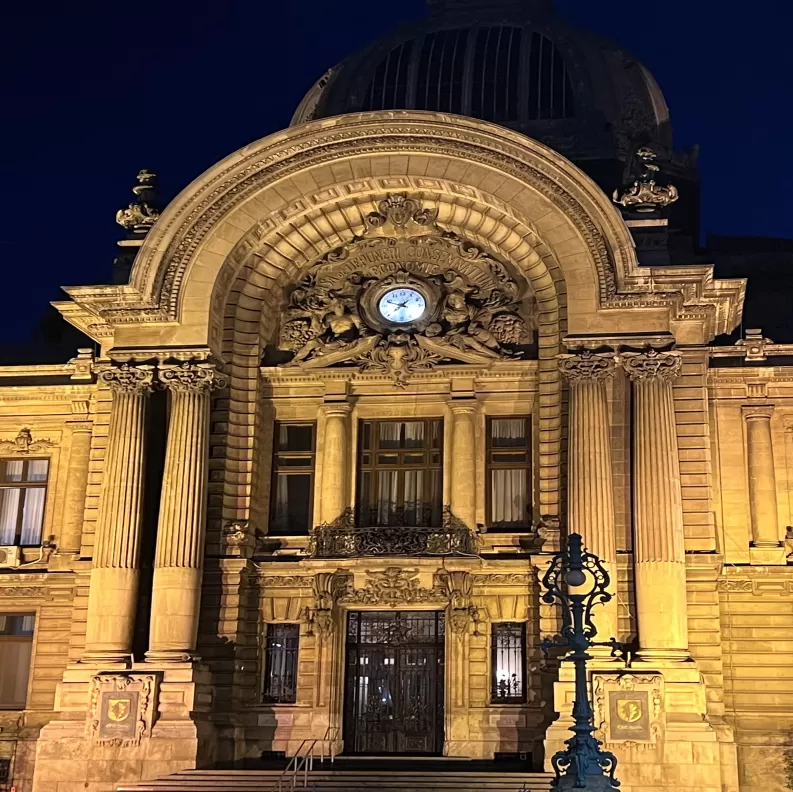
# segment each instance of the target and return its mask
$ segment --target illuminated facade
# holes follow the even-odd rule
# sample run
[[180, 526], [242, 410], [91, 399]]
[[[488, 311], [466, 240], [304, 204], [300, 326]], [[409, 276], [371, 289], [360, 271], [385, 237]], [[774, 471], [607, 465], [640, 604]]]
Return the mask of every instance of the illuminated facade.
[[[183, 769], [296, 749], [304, 739], [324, 739], [349, 753], [418, 753], [477, 758], [524, 754], [539, 767], [566, 737], [573, 684], [567, 666], [544, 661], [537, 643], [558, 626], [558, 614], [540, 600], [538, 575], [570, 529], [610, 568], [616, 598], [597, 615], [601, 634], [628, 642], [626, 658], [598, 657], [592, 664], [592, 692], [601, 738], [619, 756], [622, 789], [782, 790], [784, 744], [793, 722], [793, 695], [786, 680], [793, 629], [793, 578], [786, 561], [793, 447], [793, 349], [753, 335], [737, 346], [711, 345], [740, 324], [746, 282], [714, 279], [711, 266], [669, 260], [667, 223], [695, 234], [695, 166], [673, 152], [663, 96], [640, 64], [556, 23], [541, 3], [531, 9], [448, 0], [421, 26], [400, 33], [326, 75], [306, 97], [291, 128], [251, 144], [202, 174], [159, 215], [149, 201], [152, 176], [142, 172], [134, 201], [118, 218], [131, 233], [121, 249], [137, 253], [126, 284], [70, 288], [58, 310], [98, 345], [63, 365], [0, 369], [0, 707], [0, 744], [20, 791], [101, 790]], [[651, 146], [666, 164], [661, 178], [644, 152], [645, 173], [611, 199], [639, 145]]]

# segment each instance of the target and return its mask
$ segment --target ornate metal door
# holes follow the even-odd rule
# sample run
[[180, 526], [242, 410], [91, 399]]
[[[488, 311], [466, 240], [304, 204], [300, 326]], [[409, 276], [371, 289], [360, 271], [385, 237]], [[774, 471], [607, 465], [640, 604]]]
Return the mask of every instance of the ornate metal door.
[[348, 616], [344, 738], [346, 750], [352, 753], [387, 754], [391, 753], [440, 754], [443, 748], [444, 612], [418, 612], [390, 611], [386, 612], [351, 612]]

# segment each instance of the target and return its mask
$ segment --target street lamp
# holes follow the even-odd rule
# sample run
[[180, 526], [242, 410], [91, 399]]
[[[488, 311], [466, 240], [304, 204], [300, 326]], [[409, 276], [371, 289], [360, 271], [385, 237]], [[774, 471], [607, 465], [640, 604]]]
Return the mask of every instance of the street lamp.
[[568, 657], [575, 665], [575, 697], [572, 712], [574, 724], [570, 729], [574, 735], [565, 742], [567, 748], [554, 754], [551, 761], [556, 774], [552, 786], [559, 790], [585, 789], [594, 792], [604, 792], [615, 789], [621, 783], [614, 778], [617, 760], [612, 753], [600, 749], [602, 743], [594, 737], [593, 713], [588, 694], [587, 663], [592, 657], [586, 651], [593, 646], [609, 646], [614, 654], [622, 646], [613, 638], [603, 642], [594, 641], [597, 631], [592, 619], [592, 606], [608, 602], [613, 596], [607, 590], [611, 580], [599, 558], [583, 549], [581, 536], [574, 533], [568, 535], [566, 549], [555, 555], [542, 580], [546, 593], [541, 597], [545, 603], [561, 605], [563, 624], [558, 639], [544, 639], [539, 645], [547, 656], [550, 649], [562, 647], [572, 650]]

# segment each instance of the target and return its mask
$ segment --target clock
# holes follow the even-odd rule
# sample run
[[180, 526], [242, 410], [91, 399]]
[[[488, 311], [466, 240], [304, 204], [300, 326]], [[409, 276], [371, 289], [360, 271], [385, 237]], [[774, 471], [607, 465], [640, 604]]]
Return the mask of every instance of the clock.
[[392, 289], [384, 293], [377, 304], [379, 312], [386, 321], [401, 324], [407, 324], [418, 320], [424, 315], [427, 306], [425, 296], [415, 289], [405, 287]]

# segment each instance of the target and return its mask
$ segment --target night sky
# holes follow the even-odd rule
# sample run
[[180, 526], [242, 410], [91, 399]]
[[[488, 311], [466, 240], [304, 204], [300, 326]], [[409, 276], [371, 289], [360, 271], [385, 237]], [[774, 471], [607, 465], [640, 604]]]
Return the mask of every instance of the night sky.
[[[264, 0], [161, 0], [155, 3], [61, 2], [16, 2], [0, 15], [1, 105], [0, 137], [4, 159], [0, 238], [4, 299], [0, 328], [7, 343], [28, 338], [50, 300], [62, 298], [58, 286], [109, 282], [119, 229], [114, 222], [115, 212], [130, 200], [135, 174], [144, 166], [159, 172], [162, 194], [170, 198], [212, 164], [243, 145], [286, 126], [303, 93], [330, 65], [401, 23], [418, 19], [425, 13], [424, 0], [376, 1]], [[704, 231], [726, 234], [793, 237], [793, 201], [791, 155], [793, 50], [789, 42], [793, 13], [789, 2], [756, 0], [739, 16], [727, 11], [734, 6], [709, 0], [669, 0], [663, 2], [556, 0], [559, 13], [570, 22], [616, 39], [646, 64], [661, 85], [671, 110], [677, 148], [701, 144]]]

